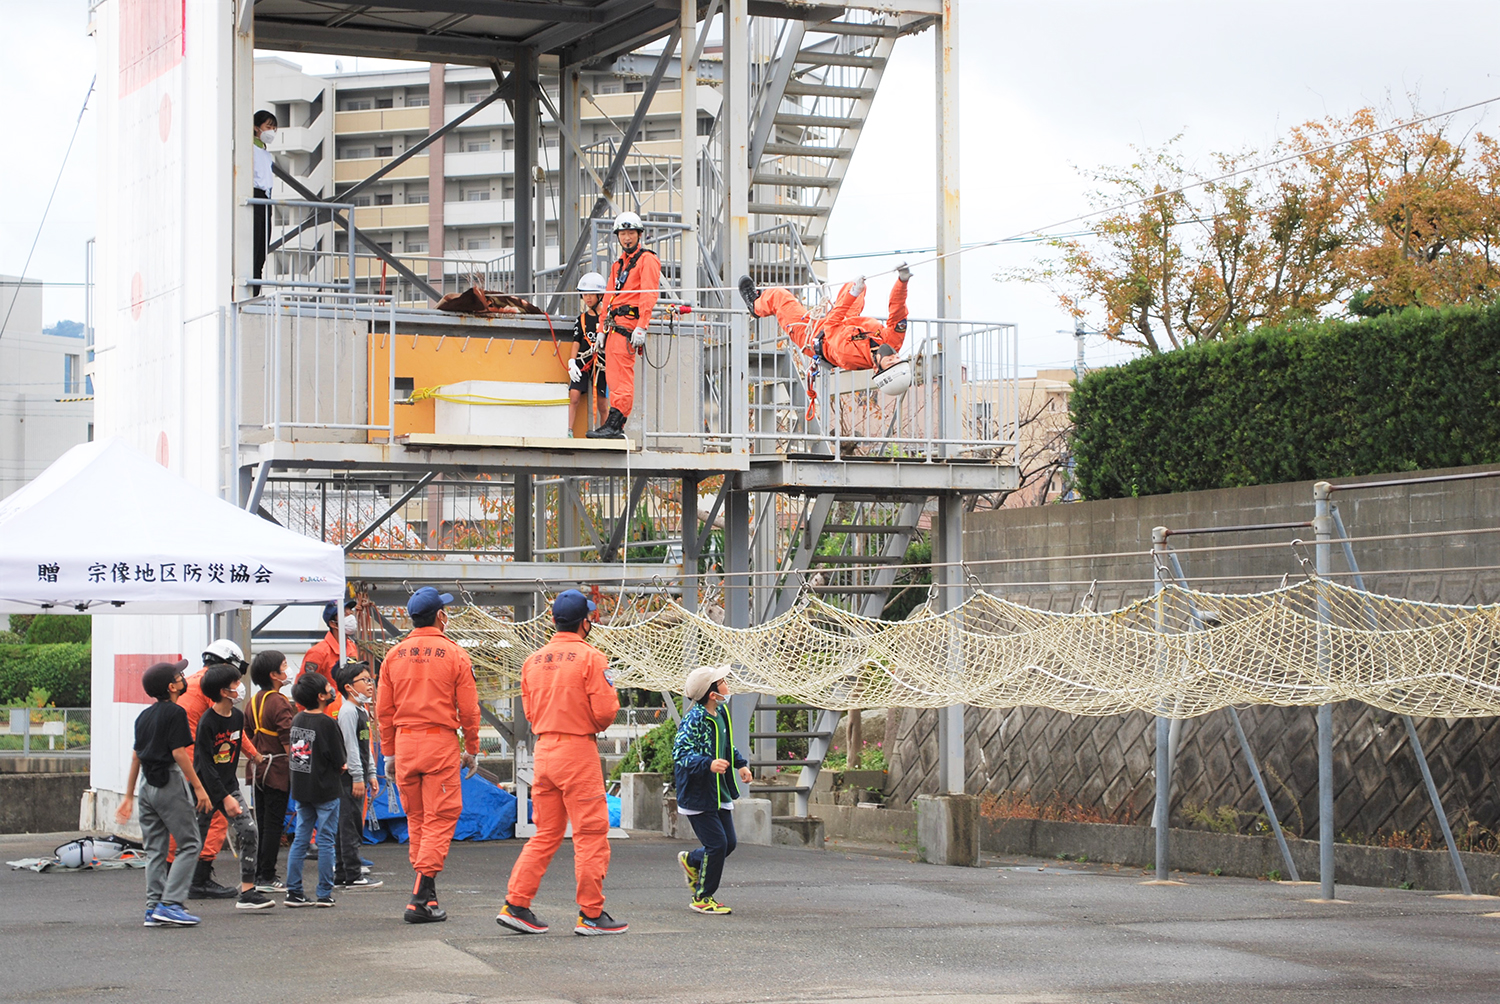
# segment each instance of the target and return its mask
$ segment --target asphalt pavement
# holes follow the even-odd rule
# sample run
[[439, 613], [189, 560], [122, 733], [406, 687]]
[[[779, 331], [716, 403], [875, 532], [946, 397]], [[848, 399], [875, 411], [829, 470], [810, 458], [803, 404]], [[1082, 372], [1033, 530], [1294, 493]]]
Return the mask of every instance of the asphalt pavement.
[[[139, 870], [44, 874], [0, 868], [0, 1001], [216, 1001], [416, 1004], [512, 1004], [516, 1002], [804, 1002], [822, 1004], [1013, 1004], [1133, 1002], [1493, 1002], [1500, 999], [1500, 900], [1455, 900], [1423, 892], [1341, 886], [1339, 903], [1309, 902], [1319, 887], [1189, 874], [1179, 886], [1144, 885], [1141, 870], [1021, 859], [989, 860], [979, 869], [934, 866], [864, 850], [743, 846], [728, 862], [720, 898], [735, 909], [727, 918], [694, 914], [675, 854], [685, 843], [642, 835], [614, 842], [606, 909], [632, 926], [621, 938], [583, 938], [572, 935], [572, 854], [567, 844], [556, 859], [533, 908], [553, 929], [544, 936], [512, 935], [493, 921], [521, 842], [456, 843], [438, 887], [448, 922], [414, 927], [400, 920], [412, 883], [403, 845], [366, 847], [384, 888], [340, 892], [334, 909], [235, 911], [232, 901], [192, 902], [204, 923], [192, 929], [143, 928], [144, 876]], [[0, 860], [41, 855], [72, 834], [0, 837]]]

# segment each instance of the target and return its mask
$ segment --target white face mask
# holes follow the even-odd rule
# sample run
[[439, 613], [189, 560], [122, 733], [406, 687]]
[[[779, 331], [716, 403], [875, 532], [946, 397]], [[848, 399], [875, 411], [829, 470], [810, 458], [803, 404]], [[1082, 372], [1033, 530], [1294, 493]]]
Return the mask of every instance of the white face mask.
[[261, 141], [268, 146], [274, 142], [277, 134], [277, 129], [265, 129], [260, 135]]
[[343, 617], [343, 625], [346, 635], [351, 635], [357, 633], [358, 629], [358, 622], [356, 617], [352, 614], [348, 614]]
[[245, 688], [243, 683], [241, 683], [236, 686], [233, 701], [239, 701], [243, 699], [245, 695]]

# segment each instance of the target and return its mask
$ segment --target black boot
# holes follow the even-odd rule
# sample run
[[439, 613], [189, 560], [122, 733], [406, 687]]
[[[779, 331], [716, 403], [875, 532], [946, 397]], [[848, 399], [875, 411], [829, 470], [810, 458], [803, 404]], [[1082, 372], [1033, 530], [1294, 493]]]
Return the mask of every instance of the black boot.
[[603, 423], [597, 428], [586, 434], [586, 438], [593, 439], [625, 439], [623, 428], [627, 418], [618, 409], [611, 407], [608, 415]]
[[749, 310], [752, 314], [757, 314], [755, 305], [759, 294], [753, 279], [748, 275], [741, 277], [738, 283], [738, 290], [746, 303]]
[[441, 922], [447, 919], [446, 912], [438, 905], [434, 876], [420, 875], [412, 897], [405, 910], [404, 918], [407, 923], [422, 923]]
[[218, 884], [212, 877], [213, 859], [199, 859], [190, 887], [189, 899], [229, 899], [238, 897], [238, 890]]

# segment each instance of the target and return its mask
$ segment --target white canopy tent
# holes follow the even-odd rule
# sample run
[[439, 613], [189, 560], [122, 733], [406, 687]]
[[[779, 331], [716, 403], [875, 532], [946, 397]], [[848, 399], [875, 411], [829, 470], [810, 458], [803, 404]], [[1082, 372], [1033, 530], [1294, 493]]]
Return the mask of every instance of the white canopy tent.
[[25, 487], [0, 503], [0, 613], [133, 614], [145, 616], [95, 618], [92, 674], [91, 777], [95, 791], [85, 799], [83, 826], [112, 827], [112, 811], [124, 784], [134, 720], [148, 700], [138, 683], [141, 672], [154, 662], [197, 657], [212, 636], [211, 614], [261, 604], [320, 604], [341, 599], [345, 592], [344, 555], [340, 547], [298, 534], [234, 506], [165, 469], [119, 439], [76, 446]]
[[344, 592], [344, 555], [339, 547], [299, 535], [237, 508], [165, 469], [116, 438], [74, 447], [28, 485], [0, 503], [0, 613], [201, 614], [254, 605], [337, 601]]

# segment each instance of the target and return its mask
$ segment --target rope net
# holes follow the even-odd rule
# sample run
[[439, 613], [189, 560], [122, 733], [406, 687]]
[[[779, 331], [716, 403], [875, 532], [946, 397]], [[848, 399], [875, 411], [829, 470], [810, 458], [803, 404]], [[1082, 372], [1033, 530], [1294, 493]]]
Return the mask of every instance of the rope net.
[[[827, 709], [969, 705], [982, 708], [1041, 707], [1099, 717], [1136, 710], [1188, 719], [1231, 705], [1309, 706], [1354, 699], [1391, 712], [1430, 717], [1480, 717], [1500, 714], [1500, 606], [1448, 606], [1382, 596], [1321, 579], [1253, 594], [1216, 594], [1169, 584], [1158, 593], [1112, 612], [1058, 613], [1036, 610], [979, 591], [954, 612], [936, 613], [923, 606], [901, 623], [866, 619], [812, 598], [762, 626], [729, 628], [670, 601], [660, 609], [595, 627], [589, 639], [610, 658], [616, 686], [679, 692], [688, 671], [698, 665], [732, 663], [734, 683], [743, 690], [784, 695]], [[553, 633], [548, 615], [516, 624], [471, 606], [454, 612], [446, 632], [470, 653], [483, 700], [515, 696], [522, 662]]]

